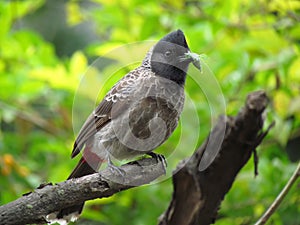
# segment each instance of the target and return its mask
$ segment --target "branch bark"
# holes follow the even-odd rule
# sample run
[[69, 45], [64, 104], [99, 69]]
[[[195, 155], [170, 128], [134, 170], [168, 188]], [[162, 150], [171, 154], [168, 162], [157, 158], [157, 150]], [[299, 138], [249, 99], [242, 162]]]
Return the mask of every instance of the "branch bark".
[[[230, 117], [222, 116], [203, 145], [188, 159], [181, 162], [173, 176], [174, 191], [172, 200], [166, 212], [160, 218], [159, 225], [204, 225], [214, 223], [219, 206], [225, 195], [229, 190], [237, 174], [249, 159], [252, 153], [256, 153], [256, 148], [264, 138], [268, 131], [262, 133], [263, 122], [264, 122], [262, 114], [268, 103], [268, 99], [264, 91], [259, 91], [249, 94], [245, 106], [236, 117]], [[107, 169], [95, 174], [89, 175], [81, 178], [68, 180], [54, 185], [50, 184], [43, 185], [34, 191], [12, 202], [0, 207], [0, 225], [39, 223], [45, 223], [45, 216], [60, 209], [92, 199], [107, 197], [123, 190], [149, 183], [165, 173], [163, 163], [153, 158], [147, 158], [122, 166], [123, 175]], [[215, 151], [215, 145], [208, 145], [210, 141], [218, 140], [222, 139], [220, 148]], [[218, 152], [217, 156], [210, 154], [212, 152]], [[210, 165], [207, 169], [204, 165]]]
[[[203, 145], [196, 151], [192, 157], [187, 160], [182, 161], [179, 165], [178, 172], [174, 173], [173, 178], [173, 182], [174, 190], [173, 197], [167, 210], [160, 218], [159, 225], [205, 225], [214, 223], [222, 200], [232, 185], [237, 174], [249, 159], [252, 153], [254, 153], [255, 165], [255, 169], [257, 163], [256, 148], [273, 125], [271, 125], [265, 133], [261, 131], [264, 122], [262, 114], [268, 103], [268, 99], [264, 91], [258, 91], [249, 94], [244, 109], [243, 107], [236, 117], [228, 117], [222, 116]], [[219, 140], [220, 138], [224, 138], [216, 157], [211, 156], [210, 152], [216, 152], [214, 144], [208, 145], [209, 141]], [[202, 171], [202, 165], [212, 161], [208, 168]], [[224, 136], [224, 127], [226, 128]]]
[[42, 185], [33, 192], [29, 193], [22, 197], [14, 201], [0, 207], [0, 225], [18, 225], [40, 223], [46, 223], [45, 216], [53, 212], [72, 205], [81, 203], [84, 201], [99, 198], [108, 197], [123, 190], [149, 183], [165, 173], [164, 165], [162, 165], [162, 162], [154, 158], [147, 158], [121, 166], [123, 174], [107, 169], [97, 173], [76, 179], [73, 179], [53, 185], [49, 184]]

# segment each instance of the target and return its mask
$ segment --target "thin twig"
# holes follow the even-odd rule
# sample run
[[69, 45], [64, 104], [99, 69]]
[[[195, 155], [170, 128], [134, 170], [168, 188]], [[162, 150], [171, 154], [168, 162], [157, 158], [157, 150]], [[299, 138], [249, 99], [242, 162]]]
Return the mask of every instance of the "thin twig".
[[272, 204], [264, 214], [255, 224], [256, 225], [261, 225], [265, 224], [268, 220], [274, 213], [281, 203], [284, 198], [287, 194], [292, 186], [300, 175], [300, 161], [295, 171], [289, 180], [284, 188]]

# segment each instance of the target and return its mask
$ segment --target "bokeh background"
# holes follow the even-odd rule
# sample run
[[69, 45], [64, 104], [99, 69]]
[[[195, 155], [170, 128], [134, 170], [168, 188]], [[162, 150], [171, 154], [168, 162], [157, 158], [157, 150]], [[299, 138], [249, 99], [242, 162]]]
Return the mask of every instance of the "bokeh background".
[[[52, 0], [31, 0], [9, 1], [1, 0], [0, 5], [0, 188], [0, 204], [4, 204], [35, 188], [42, 182], [60, 182], [66, 178], [78, 160], [69, 160], [74, 138], [73, 128], [84, 121], [87, 110], [96, 99], [101, 97], [129, 68], [120, 69], [113, 80], [97, 76], [106, 65], [111, 65], [111, 59], [102, 56], [121, 45], [148, 40], [158, 40], [167, 33], [179, 28], [185, 32], [191, 49], [195, 52], [207, 54], [206, 62], [219, 84], [226, 102], [226, 114], [235, 115], [243, 104], [248, 92], [262, 89], [266, 90], [271, 100], [266, 115], [266, 126], [275, 120], [276, 125], [259, 148], [259, 176], [254, 178], [254, 167], [251, 159], [238, 176], [230, 192], [222, 203], [217, 224], [223, 225], [242, 224], [252, 224], [257, 220], [279, 193], [295, 169], [300, 156], [300, 0], [251, 0], [171, 1], [113, 0], [109, 1], [99, 0], [74, 1]], [[158, 216], [166, 209], [172, 193], [172, 179], [166, 179], [158, 183], [137, 188], [117, 194], [110, 198], [87, 202], [81, 219], [74, 224], [138, 225], [156, 224]], [[300, 188], [298, 180], [268, 224], [277, 225], [300, 225]], [[196, 103], [196, 111], [201, 124], [201, 131], [197, 142], [199, 146], [211, 129], [211, 113], [205, 96], [193, 79], [188, 77], [186, 89], [190, 96]], [[100, 94], [87, 91], [82, 101], [82, 118], [77, 117], [73, 124], [73, 101], [82, 77], [93, 62], [100, 57], [103, 63], [101, 68], [93, 67], [88, 70], [95, 76], [91, 83], [102, 83], [106, 81]], [[161, 147], [160, 151], [167, 151], [178, 142], [178, 134], [174, 134], [168, 142]], [[188, 136], [198, 132], [194, 126], [180, 135]], [[194, 151], [187, 145], [182, 151]]]

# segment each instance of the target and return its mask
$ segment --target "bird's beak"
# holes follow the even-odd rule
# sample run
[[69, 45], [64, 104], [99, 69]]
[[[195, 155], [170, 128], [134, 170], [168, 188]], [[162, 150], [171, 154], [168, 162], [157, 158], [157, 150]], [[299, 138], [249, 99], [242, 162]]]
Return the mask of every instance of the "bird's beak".
[[184, 56], [185, 56], [185, 59], [190, 60], [191, 60], [191, 61], [196, 68], [200, 70], [198, 71], [202, 71], [200, 60], [200, 58], [198, 54], [190, 52], [189, 50]]

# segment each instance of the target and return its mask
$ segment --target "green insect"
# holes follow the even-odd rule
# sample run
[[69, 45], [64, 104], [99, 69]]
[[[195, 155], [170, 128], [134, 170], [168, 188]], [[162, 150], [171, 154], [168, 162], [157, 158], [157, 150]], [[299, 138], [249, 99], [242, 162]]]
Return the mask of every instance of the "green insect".
[[188, 58], [194, 59], [193, 60], [192, 62], [193, 64], [201, 73], [203, 72], [202, 68], [202, 64], [204, 59], [208, 57], [204, 54], [199, 54], [201, 55], [194, 53], [190, 52], [186, 52], [188, 53], [185, 53], [185, 57]]

